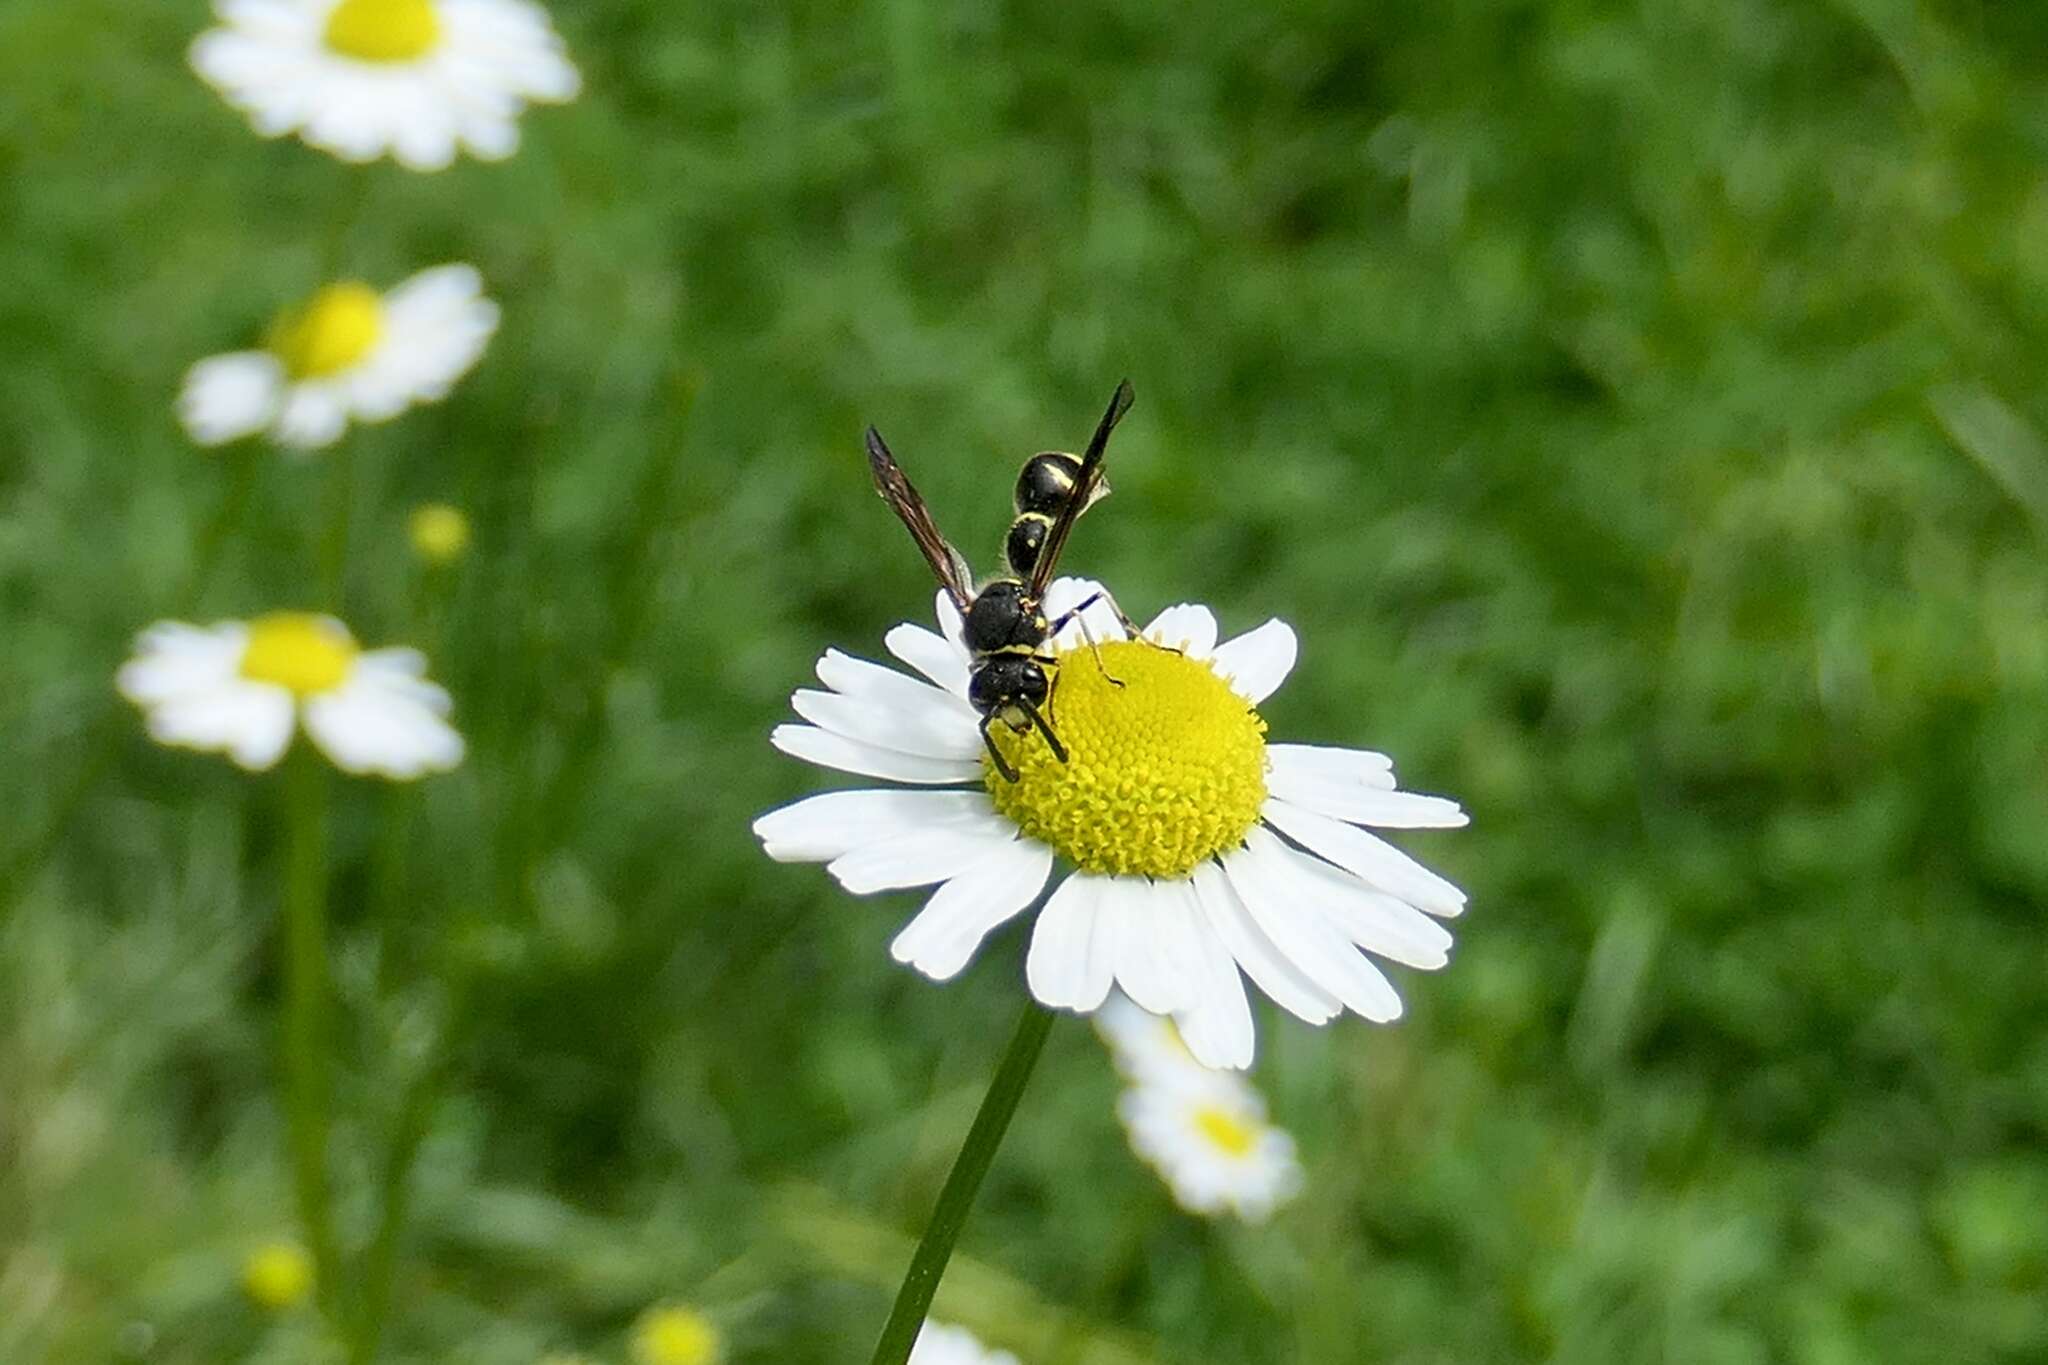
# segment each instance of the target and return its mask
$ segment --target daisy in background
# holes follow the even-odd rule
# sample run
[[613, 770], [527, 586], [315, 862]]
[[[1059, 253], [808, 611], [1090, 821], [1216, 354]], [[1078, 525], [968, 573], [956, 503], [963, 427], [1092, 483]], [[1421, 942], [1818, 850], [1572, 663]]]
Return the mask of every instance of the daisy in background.
[[406, 780], [459, 765], [465, 742], [445, 719], [451, 706], [446, 691], [425, 679], [425, 659], [407, 647], [363, 651], [341, 621], [321, 615], [288, 612], [204, 627], [163, 621], [141, 632], [133, 656], [116, 675], [119, 692], [145, 710], [150, 736], [165, 745], [225, 753], [244, 770], [268, 770], [280, 760], [300, 723], [316, 746], [344, 771]]
[[1239, 1073], [1211, 1071], [1207, 1084], [1178, 1084], [1170, 1077], [1133, 1084], [1121, 1096], [1117, 1109], [1134, 1151], [1157, 1171], [1179, 1204], [1189, 1212], [1209, 1216], [1229, 1212], [1249, 1222], [1260, 1222], [1299, 1191], [1303, 1180], [1292, 1136], [1267, 1121], [1263, 1098]]
[[410, 406], [440, 400], [477, 361], [499, 322], [498, 306], [482, 295], [482, 278], [472, 266], [456, 264], [424, 270], [383, 295], [358, 281], [331, 284], [273, 322], [263, 349], [228, 353], [200, 361], [187, 373], [178, 401], [179, 415], [189, 435], [201, 445], [217, 445], [266, 431], [281, 445], [305, 451], [328, 445], [341, 437], [351, 419], [372, 423], [393, 418]]
[[[987, 761], [967, 693], [970, 662], [958, 613], [941, 592], [938, 632], [899, 624], [883, 643], [922, 678], [829, 650], [816, 667], [827, 690], [798, 690], [792, 704], [808, 724], [781, 725], [771, 737], [777, 748], [809, 762], [905, 786], [825, 793], [766, 814], [753, 827], [774, 859], [821, 862], [852, 893], [939, 886], [890, 947], [895, 958], [940, 981], [960, 973], [988, 933], [1036, 902], [1058, 856], [1073, 866], [1035, 917], [1026, 964], [1028, 987], [1041, 1004], [1087, 1013], [1100, 1007], [1114, 983], [1148, 1012], [1171, 1016], [1194, 1056], [1207, 1066], [1244, 1068], [1254, 1056], [1253, 1021], [1240, 972], [1290, 1013], [1318, 1025], [1348, 1009], [1375, 1022], [1398, 1017], [1402, 1002], [1373, 956], [1427, 971], [1445, 964], [1452, 938], [1438, 921], [1463, 911], [1464, 893], [1365, 828], [1459, 827], [1467, 818], [1452, 800], [1397, 791], [1391, 761], [1377, 752], [1268, 742], [1256, 706], [1279, 688], [1296, 660], [1295, 634], [1277, 619], [1219, 645], [1216, 619], [1204, 606], [1172, 606], [1131, 641], [1105, 601], [1084, 618], [1101, 647], [1098, 667], [1074, 621], [1049, 644], [1062, 658], [1050, 702], [1051, 721], [1070, 756], [1061, 764], [1037, 735], [993, 730], [1020, 779], [1006, 782]], [[1101, 590], [1088, 580], [1057, 579], [1042, 606], [1052, 620]]]
[[986, 1347], [965, 1329], [928, 1320], [921, 1329], [909, 1357], [908, 1365], [1019, 1365], [1018, 1358], [1011, 1353]]
[[1181, 1207], [1198, 1214], [1234, 1213], [1248, 1221], [1260, 1221], [1299, 1190], [1302, 1178], [1291, 1136], [1267, 1122], [1263, 1099], [1241, 1072], [1206, 1067], [1191, 1054], [1170, 1019], [1149, 1013], [1114, 990], [1093, 1020], [1127, 1086], [1117, 1110], [1135, 1152], [1161, 1175]]
[[460, 148], [488, 161], [508, 157], [518, 148], [518, 117], [527, 102], [565, 103], [578, 93], [581, 81], [545, 11], [527, 0], [215, 0], [219, 26], [200, 35], [189, 50], [192, 67], [269, 138], [295, 132], [307, 143], [349, 162], [368, 162], [388, 154], [410, 169], [430, 172], [450, 166]]

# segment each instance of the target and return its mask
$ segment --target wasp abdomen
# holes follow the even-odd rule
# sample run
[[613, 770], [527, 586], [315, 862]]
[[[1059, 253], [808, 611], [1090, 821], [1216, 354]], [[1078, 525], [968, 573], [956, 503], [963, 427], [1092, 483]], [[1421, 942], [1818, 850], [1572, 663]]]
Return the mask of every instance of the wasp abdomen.
[[1073, 487], [1079, 471], [1079, 462], [1074, 456], [1061, 452], [1041, 452], [1026, 461], [1020, 473], [1014, 493], [1015, 509], [1021, 514], [1055, 515], [1063, 507]]
[[1051, 517], [1043, 513], [1025, 512], [1018, 516], [1006, 535], [1004, 551], [1006, 560], [1011, 572], [1021, 578], [1029, 579], [1051, 526]]

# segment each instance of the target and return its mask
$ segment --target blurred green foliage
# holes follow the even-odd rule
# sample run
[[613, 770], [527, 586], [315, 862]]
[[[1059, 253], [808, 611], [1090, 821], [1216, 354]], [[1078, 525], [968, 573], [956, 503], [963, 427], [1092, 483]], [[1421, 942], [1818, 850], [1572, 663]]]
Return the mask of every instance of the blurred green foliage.
[[[824, 646], [873, 655], [888, 624], [927, 612], [931, 585], [865, 481], [857, 432], [876, 421], [970, 551], [993, 552], [1017, 458], [1079, 440], [1120, 374], [1140, 393], [1114, 453], [1117, 494], [1071, 548], [1136, 613], [1207, 600], [1233, 631], [1280, 614], [1305, 641], [1299, 671], [1266, 711], [1276, 734], [1389, 749], [1410, 785], [1463, 798], [1472, 830], [1405, 841], [1474, 895], [1451, 968], [1402, 982], [1412, 1015], [1392, 1029], [1262, 1020], [1260, 1078], [1304, 1148], [1309, 1193], [1263, 1230], [1197, 1224], [1129, 1157], [1109, 1110], [1115, 1082], [1085, 1027], [1059, 1028], [938, 1306], [1036, 1365], [1070, 1361], [2028, 1361], [2048, 1356], [2048, 785], [2047, 8], [1976, 0], [1447, 0], [1439, 5], [594, 3], [553, 7], [588, 83], [578, 104], [528, 115], [519, 157], [422, 178], [258, 140], [182, 64], [198, 1], [11, 0], [0, 19], [0, 752], [11, 777], [0, 832], [0, 1360], [309, 1360], [307, 1320], [266, 1321], [236, 1290], [240, 1256], [291, 1227], [272, 1093], [279, 781], [149, 746], [109, 680], [140, 625], [319, 603], [309, 545], [341, 486], [353, 506], [343, 613], [367, 641], [426, 645], [474, 748], [464, 770], [411, 791], [337, 782], [337, 966], [348, 1019], [338, 1173], [344, 1235], [368, 1236], [378, 1163], [409, 1123], [424, 1136], [390, 1358], [517, 1363], [569, 1346], [615, 1361], [635, 1313], [664, 1298], [719, 1313], [741, 1362], [861, 1359], [1018, 1004], [1019, 933], [942, 989], [893, 966], [883, 947], [913, 898], [860, 902], [757, 853], [748, 820], [821, 782], [764, 741]], [[506, 309], [493, 349], [448, 402], [354, 437], [348, 464], [193, 450], [170, 414], [179, 375], [311, 289], [338, 237], [350, 271], [380, 284], [449, 258], [475, 261]], [[405, 551], [405, 514], [426, 499], [465, 506], [477, 543], [459, 568], [428, 574]]]

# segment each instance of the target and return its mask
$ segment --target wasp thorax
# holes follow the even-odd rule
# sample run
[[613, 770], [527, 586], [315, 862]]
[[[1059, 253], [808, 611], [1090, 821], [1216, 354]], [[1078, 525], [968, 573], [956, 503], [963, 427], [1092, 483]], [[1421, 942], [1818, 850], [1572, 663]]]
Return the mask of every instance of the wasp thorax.
[[1009, 579], [998, 579], [984, 586], [971, 604], [964, 623], [964, 642], [971, 653], [981, 655], [1023, 646], [1034, 648], [1042, 643], [1049, 632], [1044, 616], [1035, 603], [1026, 603], [1024, 583]]

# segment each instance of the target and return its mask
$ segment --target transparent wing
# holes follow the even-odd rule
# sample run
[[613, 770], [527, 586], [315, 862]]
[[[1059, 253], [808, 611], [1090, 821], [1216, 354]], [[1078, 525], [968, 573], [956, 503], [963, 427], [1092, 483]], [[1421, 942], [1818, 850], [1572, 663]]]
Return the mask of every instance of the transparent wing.
[[963, 615], [969, 608], [974, 596], [972, 572], [965, 558], [938, 530], [924, 501], [901, 469], [876, 429], [871, 426], [866, 431], [866, 447], [876, 488], [909, 531], [942, 586]]
[[1109, 436], [1133, 402], [1134, 392], [1128, 379], [1121, 382], [1088, 445], [1069, 495], [1051, 526], [1033, 564], [1028, 593], [1034, 599], [1042, 597], [1053, 576], [1065, 542], [1078, 518], [1096, 496], [1103, 479], [1101, 467]]

